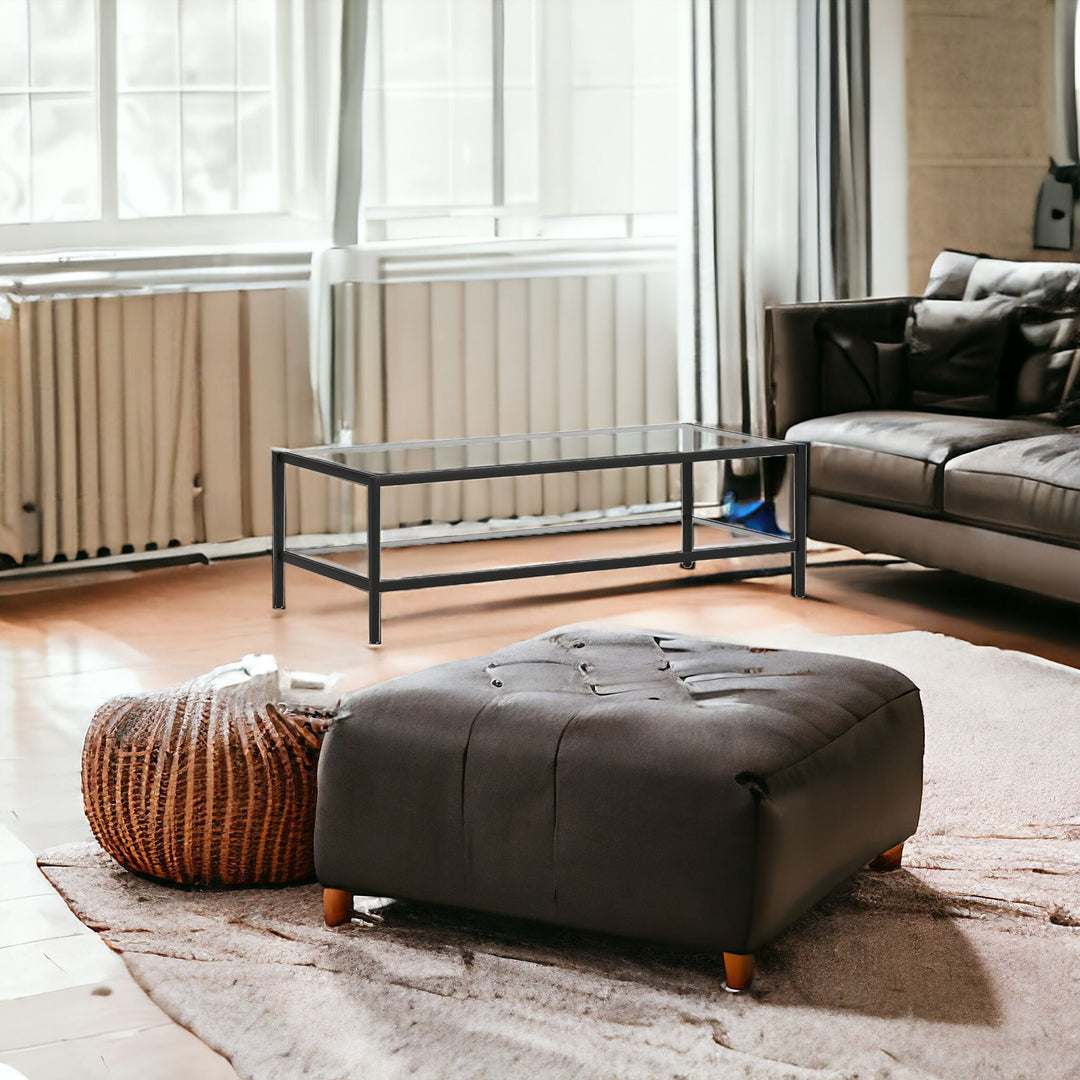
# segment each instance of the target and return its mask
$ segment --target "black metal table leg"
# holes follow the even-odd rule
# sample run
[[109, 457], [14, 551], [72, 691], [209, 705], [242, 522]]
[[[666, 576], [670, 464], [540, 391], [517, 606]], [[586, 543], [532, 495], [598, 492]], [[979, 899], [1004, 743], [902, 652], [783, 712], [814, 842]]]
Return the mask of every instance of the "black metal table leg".
[[796, 551], [791, 554], [792, 580], [791, 589], [792, 595], [798, 598], [804, 598], [806, 594], [807, 511], [808, 493], [808, 445], [804, 443], [797, 446], [793, 455], [793, 486], [792, 535], [797, 545]]
[[366, 538], [369, 586], [368, 595], [369, 642], [373, 646], [381, 643], [381, 489], [378, 484], [369, 481], [367, 485], [367, 531]]
[[694, 546], [694, 496], [693, 463], [692, 459], [681, 462], [680, 471], [681, 484], [680, 488], [681, 508], [681, 549], [686, 557], [680, 564], [681, 569], [694, 569], [696, 563], [691, 559]]
[[284, 562], [283, 556], [285, 540], [286, 519], [285, 488], [285, 464], [278, 450], [272, 450], [272, 604], [274, 609], [285, 609]]

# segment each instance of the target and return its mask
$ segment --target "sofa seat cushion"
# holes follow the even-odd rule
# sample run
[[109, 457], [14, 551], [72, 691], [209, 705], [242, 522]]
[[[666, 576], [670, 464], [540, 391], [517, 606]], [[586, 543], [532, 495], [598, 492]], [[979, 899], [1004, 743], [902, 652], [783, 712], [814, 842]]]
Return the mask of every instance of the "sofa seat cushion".
[[1046, 538], [1080, 547], [1080, 432], [1062, 432], [1057, 434], [1006, 442], [976, 450], [951, 460], [944, 470], [944, 511], [949, 516]]
[[1040, 420], [1017, 420], [882, 410], [847, 413], [811, 419], [795, 425], [787, 431], [787, 439], [810, 442], [810, 492], [875, 505], [911, 509], [924, 513], [942, 512], [942, 472], [946, 463], [957, 455], [1005, 441], [1058, 432], [1060, 428]]

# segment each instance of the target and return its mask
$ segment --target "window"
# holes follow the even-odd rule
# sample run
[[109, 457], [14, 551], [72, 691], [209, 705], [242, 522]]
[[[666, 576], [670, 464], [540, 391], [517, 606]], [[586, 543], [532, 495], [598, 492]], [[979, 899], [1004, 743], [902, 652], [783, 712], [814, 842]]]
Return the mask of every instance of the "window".
[[96, 82], [97, 56], [94, 6], [83, 1], [32, 3], [28, 0], [1, 0], [0, 9], [0, 145], [0, 223], [81, 220], [100, 216], [99, 145], [96, 137], [98, 94]]
[[375, 0], [370, 9], [365, 78], [363, 146], [363, 233], [370, 240], [449, 236], [496, 237], [671, 235], [676, 229], [679, 81], [689, 65], [680, 64], [688, 10], [680, 0]]
[[[53, 238], [67, 246], [169, 237], [169, 219], [182, 218], [170, 234], [187, 242], [202, 242], [195, 219], [203, 219], [206, 242], [240, 237], [252, 215], [285, 217], [287, 176], [281, 165], [286, 153], [281, 19], [288, 9], [277, 0], [0, 0], [0, 221], [5, 249], [49, 245]], [[257, 239], [286, 239], [260, 227]], [[222, 233], [221, 220], [241, 222]]]
[[105, 147], [107, 160], [115, 156], [118, 181], [116, 211], [121, 218], [279, 210], [274, 81], [274, 0], [116, 0], [116, 150]]

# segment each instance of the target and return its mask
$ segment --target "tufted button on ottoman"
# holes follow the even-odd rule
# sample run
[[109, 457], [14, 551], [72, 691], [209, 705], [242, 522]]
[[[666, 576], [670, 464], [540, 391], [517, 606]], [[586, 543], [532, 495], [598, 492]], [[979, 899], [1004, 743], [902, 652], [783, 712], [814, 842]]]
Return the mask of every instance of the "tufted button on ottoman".
[[328, 924], [348, 920], [354, 893], [395, 896], [723, 952], [728, 988], [744, 989], [753, 973], [752, 955], [869, 859], [882, 869], [898, 866], [903, 841], [916, 830], [921, 804], [923, 725], [919, 691], [905, 676], [882, 665], [837, 656], [745, 647], [673, 635], [569, 627], [475, 658], [397, 678], [351, 695], [325, 740], [320, 764], [314, 855]]

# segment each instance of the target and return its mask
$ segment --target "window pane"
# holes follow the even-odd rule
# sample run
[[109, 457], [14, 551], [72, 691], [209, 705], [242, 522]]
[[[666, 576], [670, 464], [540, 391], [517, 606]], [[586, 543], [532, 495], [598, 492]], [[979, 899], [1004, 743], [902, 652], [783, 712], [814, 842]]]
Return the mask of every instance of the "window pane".
[[493, 238], [495, 234], [493, 218], [482, 216], [458, 216], [456, 217], [426, 217], [422, 219], [392, 219], [380, 224], [385, 227], [385, 240], [402, 240], [436, 238], [476, 239]]
[[246, 212], [270, 211], [277, 207], [272, 98], [269, 93], [245, 93], [240, 96], [239, 114], [240, 134], [239, 163], [239, 210]]
[[236, 19], [235, 0], [181, 0], [180, 13], [182, 80], [184, 86], [209, 85], [221, 87], [234, 85], [236, 77], [235, 57], [236, 53], [235, 33]]
[[26, 88], [29, 83], [28, 44], [28, 16], [26, 0], [0, 0], [0, 88]]
[[490, 93], [456, 94], [452, 102], [453, 189], [453, 201], [459, 205], [490, 205], [493, 197], [492, 101]]
[[633, 73], [635, 86], [650, 85], [675, 85], [679, 69], [680, 20], [677, 12], [673, 12], [671, 0], [633, 0]]
[[234, 95], [215, 93], [185, 93], [182, 100], [183, 192], [184, 213], [201, 214], [225, 213], [236, 208], [234, 188], [236, 173], [236, 124]]
[[449, 14], [447, 0], [393, 0], [382, 5], [383, 49], [385, 61], [384, 84], [391, 87], [446, 86], [450, 79], [449, 52]]
[[100, 214], [98, 195], [98, 160], [96, 112], [91, 95], [56, 95], [31, 97], [31, 116], [33, 216], [34, 221], [59, 221], [97, 218]]
[[536, 48], [535, 5], [532, 0], [504, 0], [504, 85], [508, 87], [532, 87], [535, 82], [535, 56]]
[[428, 205], [445, 206], [451, 203], [451, 187], [449, 170], [450, 124], [448, 95], [413, 95], [387, 91], [385, 96], [387, 200], [389, 205], [406, 206]]
[[638, 90], [634, 92], [633, 168], [633, 209], [638, 212], [675, 212], [677, 205], [677, 172], [674, 166], [678, 159], [678, 129], [672, 118], [677, 115], [678, 97], [675, 89], [658, 88]]
[[384, 205], [386, 201], [382, 180], [385, 150], [382, 119], [383, 115], [382, 90], [365, 86], [363, 102], [362, 137], [362, 175], [361, 194], [365, 206]]
[[506, 204], [534, 203], [539, 200], [536, 101], [536, 92], [532, 90], [506, 90], [505, 94], [504, 121], [505, 153], [504, 179]]
[[453, 0], [451, 7], [452, 79], [455, 86], [491, 86], [493, 77], [492, 33], [492, 0]]
[[541, 219], [541, 235], [548, 238], [565, 239], [582, 239], [626, 236], [626, 215], [604, 216], [591, 216], [546, 217]]
[[177, 0], [117, 0], [117, 82], [120, 89], [151, 86], [174, 87], [178, 84], [178, 13]]
[[242, 88], [267, 89], [272, 85], [274, 64], [274, 0], [239, 0], [237, 12], [239, 67], [239, 84]]
[[572, 122], [572, 138], [569, 143], [571, 182], [571, 206], [574, 213], [582, 214], [629, 211], [631, 204], [631, 107], [632, 91], [628, 89], [576, 90], [573, 95]]
[[[283, 0], [113, 0], [116, 14], [116, 136], [117, 212], [121, 218], [275, 210], [278, 200], [277, 20], [289, 9]], [[0, 223], [92, 219], [101, 217], [98, 74], [99, 17], [110, 8], [100, 0], [0, 0]], [[468, 179], [468, 145], [464, 146], [463, 182]]]
[[[118, 0], [126, 9], [124, 26], [127, 75], [120, 80], [119, 110], [122, 217], [167, 215], [273, 211], [279, 207], [278, 174], [279, 162], [276, 99], [276, 22], [280, 5], [276, 0]], [[134, 94], [124, 88], [136, 85], [151, 85], [157, 94]], [[154, 17], [167, 9], [168, 20]]]
[[119, 212], [121, 217], [158, 216], [180, 213], [179, 154], [179, 121], [177, 96], [170, 94], [126, 94], [120, 97], [118, 105], [118, 168]]
[[574, 86], [629, 86], [632, 82], [632, 36], [631, 7], [629, 0], [574, 0], [571, 9], [572, 82]]
[[29, 220], [30, 214], [29, 190], [27, 179], [29, 169], [30, 149], [29, 102], [25, 95], [0, 95], [0, 147], [4, 148], [0, 156], [0, 223], [15, 223]]
[[37, 88], [90, 89], [94, 86], [96, 61], [96, 36], [94, 22], [96, 6], [92, 0], [35, 0], [29, 5], [30, 19], [30, 68], [32, 85]]

